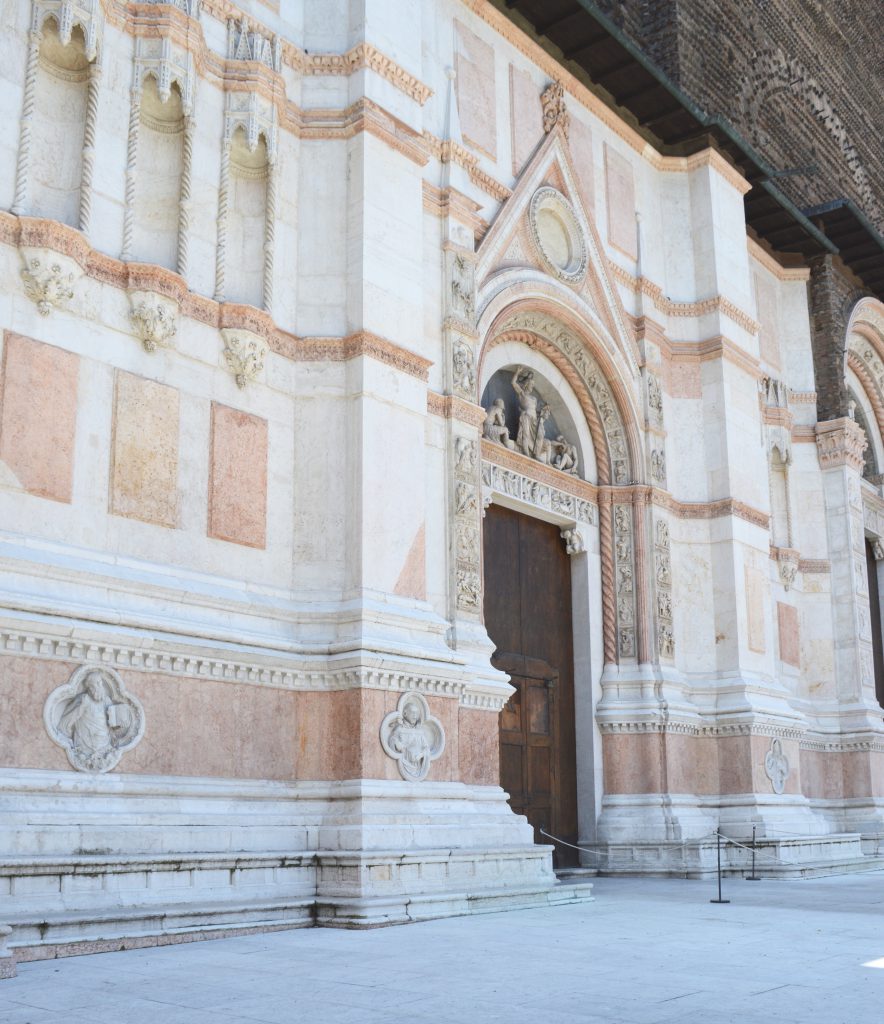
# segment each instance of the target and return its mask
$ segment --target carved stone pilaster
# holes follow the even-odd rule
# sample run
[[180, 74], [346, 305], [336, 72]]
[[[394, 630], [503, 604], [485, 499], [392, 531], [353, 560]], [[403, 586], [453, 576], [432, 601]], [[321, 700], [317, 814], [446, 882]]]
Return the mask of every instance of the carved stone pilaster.
[[221, 332], [224, 344], [223, 357], [226, 364], [234, 375], [238, 388], [245, 388], [250, 381], [254, 381], [263, 369], [268, 346], [264, 338], [254, 332], [243, 329], [223, 328]]
[[455, 480], [454, 503], [454, 538], [456, 577], [456, 606], [458, 611], [478, 615], [481, 611], [481, 550], [480, 527], [481, 517], [479, 483], [479, 445], [476, 439], [459, 435], [454, 437], [454, 472]]
[[668, 522], [662, 518], [657, 518], [654, 524], [654, 560], [656, 611], [656, 634], [658, 655], [662, 658], [673, 658], [675, 653], [673, 624], [672, 574], [670, 532]]
[[613, 528], [614, 562], [616, 581], [617, 623], [617, 649], [620, 658], [633, 658], [637, 656], [636, 628], [636, 600], [633, 513], [630, 506], [623, 504], [613, 504]]
[[26, 294], [37, 306], [39, 313], [43, 316], [47, 316], [55, 309], [65, 308], [73, 297], [75, 284], [83, 274], [83, 269], [76, 260], [48, 248], [25, 246], [21, 250], [23, 265], [21, 272], [22, 283]]

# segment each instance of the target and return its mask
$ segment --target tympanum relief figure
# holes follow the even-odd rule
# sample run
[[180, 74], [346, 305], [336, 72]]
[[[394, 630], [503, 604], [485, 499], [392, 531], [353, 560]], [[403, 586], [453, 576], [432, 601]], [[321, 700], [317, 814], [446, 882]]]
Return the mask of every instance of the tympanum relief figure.
[[571, 475], [578, 475], [579, 463], [577, 447], [571, 443], [560, 433], [554, 438], [547, 437], [547, 424], [551, 416], [550, 406], [536, 393], [534, 373], [519, 365], [511, 377], [511, 384], [519, 403], [519, 414], [516, 440], [511, 439], [506, 423], [506, 402], [498, 397], [487, 411], [483, 432], [485, 437]]

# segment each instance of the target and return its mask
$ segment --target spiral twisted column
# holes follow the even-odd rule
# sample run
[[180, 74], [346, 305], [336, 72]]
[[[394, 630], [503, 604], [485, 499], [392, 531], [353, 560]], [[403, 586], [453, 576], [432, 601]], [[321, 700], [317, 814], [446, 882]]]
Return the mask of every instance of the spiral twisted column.
[[604, 664], [617, 664], [616, 585], [615, 574], [612, 516], [613, 496], [609, 490], [604, 489], [599, 492], [599, 512], [603, 632]]
[[27, 212], [29, 202], [31, 153], [34, 115], [36, 98], [36, 86], [40, 41], [40, 32], [33, 28], [30, 32], [26, 68], [22, 115], [20, 126], [20, 137], [16, 173], [16, 186], [12, 211], [15, 215], [22, 215]]
[[229, 203], [230, 149], [231, 141], [226, 135], [223, 144], [219, 191], [219, 199], [217, 223], [216, 264], [215, 300], [223, 303], [225, 295], [226, 255]]
[[266, 187], [265, 226], [263, 275], [263, 308], [272, 314], [274, 277], [275, 233], [277, 195], [277, 167], [275, 159], [269, 163]]
[[178, 218], [177, 261], [177, 272], [183, 277], [187, 277], [188, 266], [190, 219], [192, 196], [192, 169], [195, 122], [193, 116], [185, 116], [181, 181], [180, 186]]
[[79, 227], [82, 233], [88, 236], [91, 222], [96, 130], [97, 126], [101, 73], [100, 66], [95, 61], [90, 65], [87, 90], [87, 104], [84, 131], [84, 141], [82, 155], [82, 165], [79, 202]]
[[123, 244], [121, 256], [123, 261], [131, 261], [133, 248], [137, 167], [141, 95], [137, 84], [132, 87], [131, 94], [130, 113], [127, 140], [127, 152]]

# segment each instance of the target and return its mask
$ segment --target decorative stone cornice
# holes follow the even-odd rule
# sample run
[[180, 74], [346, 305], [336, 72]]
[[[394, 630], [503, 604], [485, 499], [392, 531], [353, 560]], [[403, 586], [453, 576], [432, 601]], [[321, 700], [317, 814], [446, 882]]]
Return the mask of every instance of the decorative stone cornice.
[[245, 658], [165, 651], [154, 642], [148, 649], [123, 641], [81, 638], [76, 640], [31, 629], [0, 628], [0, 654], [82, 663], [122, 671], [144, 672], [307, 692], [324, 692], [358, 689], [373, 689], [397, 692], [415, 690], [425, 694], [457, 698], [461, 706], [500, 711], [511, 693], [511, 687], [474, 681], [415, 667], [319, 667], [315, 657], [304, 668], [293, 663], [293, 655], [287, 652], [270, 653], [263, 663]]
[[453, 395], [442, 395], [436, 392], [428, 390], [427, 395], [427, 410], [429, 414], [438, 416], [447, 419], [454, 419], [472, 427], [481, 427], [485, 421], [486, 413], [483, 407], [479, 406]]
[[820, 465], [823, 470], [845, 466], [861, 472], [863, 465], [863, 455], [868, 443], [863, 430], [854, 420], [847, 418], [841, 418], [816, 424], [815, 431]]

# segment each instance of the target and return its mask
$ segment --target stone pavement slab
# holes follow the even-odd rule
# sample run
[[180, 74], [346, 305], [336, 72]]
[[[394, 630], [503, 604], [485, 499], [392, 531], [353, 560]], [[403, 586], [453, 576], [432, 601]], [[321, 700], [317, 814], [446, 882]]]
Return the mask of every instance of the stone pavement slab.
[[0, 1024], [288, 1024], [317, 1021], [326, 1024], [430, 1024], [731, 1024], [788, 1024], [812, 1020], [821, 1024], [879, 1024], [884, 1018], [884, 969], [864, 965], [884, 957], [884, 871], [829, 878], [751, 883], [731, 878], [724, 882], [729, 905], [709, 904], [715, 886], [707, 882], [666, 879], [595, 879], [595, 903], [449, 919], [371, 931], [311, 929], [20, 964], [18, 978], [0, 982]]

